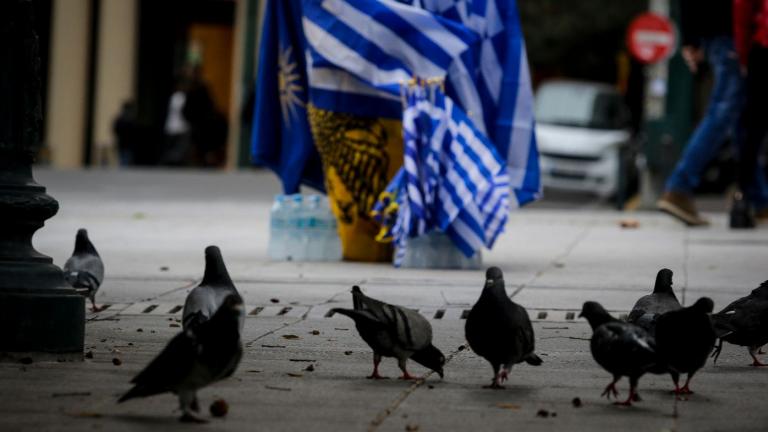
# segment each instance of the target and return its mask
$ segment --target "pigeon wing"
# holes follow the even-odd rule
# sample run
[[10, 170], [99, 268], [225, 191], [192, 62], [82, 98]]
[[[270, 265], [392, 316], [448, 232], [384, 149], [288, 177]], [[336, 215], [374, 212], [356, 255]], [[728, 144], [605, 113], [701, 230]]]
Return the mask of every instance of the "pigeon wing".
[[119, 400], [123, 401], [135, 397], [144, 397], [172, 390], [187, 377], [194, 366], [200, 349], [194, 336], [191, 332], [185, 331], [175, 336], [158, 355], [135, 377], [130, 382], [136, 385]]

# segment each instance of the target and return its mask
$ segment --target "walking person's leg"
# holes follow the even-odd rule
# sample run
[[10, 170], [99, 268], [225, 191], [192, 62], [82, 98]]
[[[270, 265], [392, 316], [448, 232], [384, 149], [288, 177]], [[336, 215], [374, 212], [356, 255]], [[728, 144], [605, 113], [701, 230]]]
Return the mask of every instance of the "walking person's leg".
[[705, 52], [714, 76], [714, 84], [710, 97], [706, 113], [695, 130], [673, 172], [667, 180], [664, 194], [657, 204], [660, 209], [671, 214], [689, 225], [704, 225], [709, 223], [698, 214], [693, 199], [694, 190], [699, 185], [703, 171], [707, 165], [717, 154], [726, 138], [734, 130], [744, 104], [744, 82], [733, 46], [732, 38], [727, 37], [718, 37], [705, 41]]

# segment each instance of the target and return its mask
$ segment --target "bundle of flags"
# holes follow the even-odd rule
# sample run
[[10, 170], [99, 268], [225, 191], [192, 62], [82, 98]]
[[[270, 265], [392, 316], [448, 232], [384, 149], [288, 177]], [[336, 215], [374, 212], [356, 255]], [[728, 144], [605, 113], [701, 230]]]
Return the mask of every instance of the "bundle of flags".
[[404, 164], [374, 208], [374, 215], [388, 215], [394, 201], [398, 213], [392, 221], [381, 217], [382, 231], [390, 234], [395, 244], [394, 265], [399, 266], [404, 258], [408, 240], [436, 229], [446, 233], [456, 246], [469, 258], [483, 246], [491, 248], [504, 226], [508, 217], [510, 196], [509, 176], [503, 160], [493, 146], [456, 104], [444, 95], [439, 85], [418, 83], [405, 89], [405, 107], [403, 115], [404, 146], [405, 150]]
[[[395, 177], [387, 188], [399, 208], [398, 220], [410, 222], [389, 227], [391, 237], [416, 236], [433, 227], [446, 231], [463, 252], [476, 251], [481, 245], [490, 246], [503, 227], [508, 208], [518, 207], [538, 198], [540, 191], [538, 156], [534, 135], [533, 100], [524, 43], [514, 0], [287, 0], [272, 0], [268, 2], [266, 19], [282, 18], [281, 26], [294, 26], [297, 19], [269, 12], [291, 5], [293, 17], [300, 16], [301, 28], [279, 34], [279, 46], [291, 45], [296, 64], [305, 63], [305, 69], [295, 68], [302, 80], [292, 80], [301, 90], [293, 92], [295, 113], [301, 114], [306, 105], [331, 112], [378, 118], [403, 120], [404, 174]], [[462, 170], [474, 165], [480, 176], [448, 177], [449, 172], [421, 165], [432, 162], [426, 156], [412, 157], [407, 152], [428, 149], [445, 157], [467, 158], [439, 168], [454, 170], [452, 175], [471, 172]], [[302, 125], [296, 121], [287, 129], [283, 120], [283, 139], [279, 142], [254, 135], [254, 155], [281, 155], [263, 150], [279, 146], [293, 146], [290, 134], [300, 134]], [[434, 97], [426, 97], [419, 88], [407, 84], [413, 77], [441, 82], [445, 92], [438, 91]], [[492, 191], [493, 209], [476, 200], [475, 190], [480, 184]], [[274, 74], [275, 65], [265, 64], [264, 51], [268, 38], [263, 37], [260, 71]], [[261, 126], [274, 128], [269, 119], [259, 115], [257, 96], [256, 132]], [[307, 169], [297, 166], [281, 174], [282, 178], [300, 176]], [[473, 159], [466, 152], [452, 153], [458, 149], [485, 152], [485, 156]], [[458, 194], [459, 202], [439, 197], [450, 190]], [[400, 94], [404, 87], [410, 87], [403, 102]], [[499, 196], [505, 184], [508, 198]], [[410, 163], [416, 164], [416, 169], [408, 169]], [[377, 196], [382, 190], [371, 191]]]

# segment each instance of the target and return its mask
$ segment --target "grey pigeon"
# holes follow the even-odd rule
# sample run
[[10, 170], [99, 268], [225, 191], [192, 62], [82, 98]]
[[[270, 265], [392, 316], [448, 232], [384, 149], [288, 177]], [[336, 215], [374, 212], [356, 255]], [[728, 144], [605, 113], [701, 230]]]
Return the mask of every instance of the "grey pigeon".
[[373, 350], [374, 370], [368, 378], [377, 379], [385, 378], [379, 374], [378, 369], [382, 356], [395, 357], [403, 374], [402, 379], [416, 379], [406, 370], [406, 363], [409, 358], [434, 371], [442, 378], [445, 358], [441, 351], [432, 345], [432, 329], [430, 323], [421, 315], [412, 309], [388, 304], [364, 295], [358, 286], [353, 286], [352, 290], [353, 300], [353, 309], [333, 308], [330, 313], [338, 313], [352, 318], [361, 337]]
[[509, 371], [514, 364], [524, 362], [536, 366], [542, 364], [542, 360], [534, 353], [535, 339], [532, 325], [525, 308], [513, 302], [506, 294], [502, 271], [496, 267], [490, 267], [486, 272], [486, 281], [482, 293], [468, 315], [465, 325], [465, 336], [472, 350], [490, 362], [493, 372], [491, 388], [503, 388], [502, 383], [507, 379]]
[[238, 323], [243, 307], [241, 300], [235, 294], [226, 297], [221, 306], [211, 319], [202, 323], [194, 329], [187, 329], [176, 335], [152, 362], [137, 375], [131, 382], [135, 385], [117, 401], [120, 403], [136, 397], [146, 397], [171, 391], [178, 396], [183, 421], [204, 422], [193, 413], [200, 409], [197, 397], [197, 391], [212, 383], [231, 376], [237, 368], [243, 352]]
[[[701, 297], [692, 306], [662, 314], [657, 320], [655, 340], [660, 359], [668, 368], [675, 386], [674, 394], [692, 394], [689, 385], [693, 376], [706, 362], [715, 344], [715, 332], [708, 314], [712, 312], [714, 305], [713, 301], [707, 297]], [[683, 388], [679, 387], [679, 375], [683, 373], [687, 373], [687, 378]]]
[[104, 265], [97, 251], [89, 239], [86, 229], [81, 228], [77, 232], [74, 250], [72, 255], [66, 262], [63, 269], [65, 280], [81, 294], [90, 299], [92, 306], [91, 311], [98, 312], [104, 309], [96, 306], [95, 301], [95, 296], [103, 281], [104, 275]]
[[622, 376], [627, 376], [630, 381], [630, 389], [628, 397], [624, 402], [614, 402], [618, 405], [630, 406], [632, 401], [640, 401], [637, 389], [639, 378], [650, 369], [657, 365], [659, 361], [653, 337], [644, 329], [636, 325], [618, 320], [613, 317], [597, 302], [589, 301], [584, 303], [582, 310], [579, 316], [587, 319], [593, 331], [590, 343], [591, 352], [596, 362], [613, 375], [613, 379], [601, 395], [609, 398], [619, 396], [615, 386]]
[[643, 328], [653, 336], [657, 318], [662, 314], [671, 311], [683, 308], [674, 293], [672, 287], [672, 279], [673, 273], [671, 270], [664, 268], [657, 273], [653, 293], [642, 297], [637, 301], [628, 316], [627, 321]]
[[742, 346], [746, 346], [753, 361], [752, 366], [768, 366], [757, 359], [756, 354], [759, 348], [768, 342], [768, 281], [765, 281], [748, 295], [735, 301], [716, 314], [711, 316], [716, 335], [720, 340], [712, 355], [717, 360], [722, 349], [723, 341]]
[[[185, 302], [182, 317], [183, 329], [193, 328], [210, 319], [216, 312], [227, 296], [233, 295], [242, 301], [241, 297], [230, 277], [223, 260], [220, 250], [217, 246], [208, 246], [205, 250], [205, 270], [203, 278], [199, 285], [192, 290], [188, 295]], [[245, 311], [243, 307], [239, 323], [239, 328], [242, 333], [245, 317]]]

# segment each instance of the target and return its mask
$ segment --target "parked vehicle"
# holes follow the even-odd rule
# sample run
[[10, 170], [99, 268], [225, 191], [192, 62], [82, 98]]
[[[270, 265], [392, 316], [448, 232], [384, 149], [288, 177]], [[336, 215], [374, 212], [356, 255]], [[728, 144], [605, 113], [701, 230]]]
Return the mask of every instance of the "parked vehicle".
[[539, 146], [543, 185], [547, 188], [591, 192], [601, 197], [610, 197], [622, 193], [628, 183], [632, 183], [636, 172], [634, 161], [635, 150], [631, 144], [632, 135], [629, 126], [629, 112], [620, 93], [612, 86], [600, 83], [564, 80], [552, 80], [541, 84], [536, 93], [535, 104], [537, 141]]

